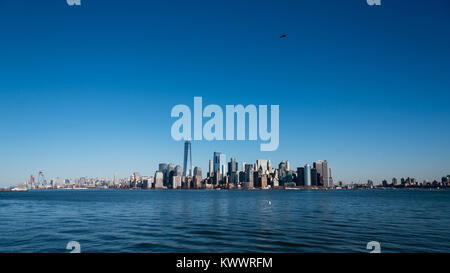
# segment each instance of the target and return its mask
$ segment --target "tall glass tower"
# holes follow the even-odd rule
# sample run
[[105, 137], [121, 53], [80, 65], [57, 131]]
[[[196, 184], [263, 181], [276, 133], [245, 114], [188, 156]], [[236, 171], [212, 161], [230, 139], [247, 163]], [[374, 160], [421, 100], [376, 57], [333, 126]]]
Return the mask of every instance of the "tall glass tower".
[[228, 174], [227, 173], [227, 170], [226, 155], [219, 152], [214, 152], [214, 166], [213, 164], [214, 169], [214, 173], [217, 171], [221, 172], [220, 173], [220, 179], [222, 179], [224, 175]]
[[304, 168], [304, 180], [305, 186], [311, 186], [311, 166], [308, 164], [306, 164]]
[[191, 141], [187, 140], [189, 141], [185, 141], [184, 150], [184, 157], [183, 172], [183, 176], [192, 176], [192, 167], [193, 169], [192, 160], [191, 145]]

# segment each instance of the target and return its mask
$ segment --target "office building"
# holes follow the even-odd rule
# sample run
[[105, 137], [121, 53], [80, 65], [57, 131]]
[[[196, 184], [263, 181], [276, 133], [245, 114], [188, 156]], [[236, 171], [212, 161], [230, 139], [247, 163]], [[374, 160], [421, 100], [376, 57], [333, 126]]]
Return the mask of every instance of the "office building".
[[260, 159], [256, 161], [257, 166], [256, 171], [262, 170], [264, 174], [267, 171], [268, 167], [268, 165], [267, 160], [264, 160]]
[[189, 141], [185, 141], [184, 148], [184, 153], [183, 172], [183, 176], [192, 176], [193, 167], [192, 162], [192, 156], [191, 145], [191, 141], [187, 140]]
[[311, 186], [311, 166], [308, 164], [306, 164], [304, 168], [304, 180], [305, 186]]
[[214, 163], [213, 161], [214, 173], [220, 172], [219, 173], [219, 179], [222, 180], [223, 178], [227, 173], [227, 168], [226, 155], [219, 152], [214, 152], [214, 159], [213, 157]]
[[305, 182], [304, 167], [298, 167], [297, 170], [297, 176], [296, 185], [299, 186], [304, 186], [305, 184]]

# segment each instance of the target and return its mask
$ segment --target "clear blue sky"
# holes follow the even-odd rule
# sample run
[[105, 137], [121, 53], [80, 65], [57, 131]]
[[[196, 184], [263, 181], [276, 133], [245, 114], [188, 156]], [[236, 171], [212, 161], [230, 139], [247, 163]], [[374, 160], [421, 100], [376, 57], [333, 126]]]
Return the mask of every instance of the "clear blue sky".
[[[112, 178], [115, 171], [124, 178], [134, 171], [153, 176], [159, 162], [171, 162], [182, 165], [183, 143], [172, 140], [170, 109], [178, 103], [192, 105], [194, 96], [203, 96], [203, 104], [280, 104], [280, 146], [276, 152], [259, 152], [259, 142], [192, 142], [193, 162], [207, 172], [208, 162], [214, 151], [221, 151], [242, 161], [253, 162], [259, 158], [271, 159], [274, 164], [286, 159], [295, 167], [321, 159], [329, 160], [334, 181], [354, 182], [406, 176], [434, 179], [450, 173], [450, 2], [445, 0], [382, 1], [382, 7], [369, 7], [365, 0], [289, 1], [280, 0], [198, 1], [171, 0], [163, 1], [120, 0], [108, 1], [82, 0], [81, 7], [68, 7], [64, 0], [40, 1], [0, 0], [0, 186], [23, 183], [29, 176], [43, 170], [47, 178], [88, 176]], [[279, 39], [281, 33], [288, 33], [288, 39]]]

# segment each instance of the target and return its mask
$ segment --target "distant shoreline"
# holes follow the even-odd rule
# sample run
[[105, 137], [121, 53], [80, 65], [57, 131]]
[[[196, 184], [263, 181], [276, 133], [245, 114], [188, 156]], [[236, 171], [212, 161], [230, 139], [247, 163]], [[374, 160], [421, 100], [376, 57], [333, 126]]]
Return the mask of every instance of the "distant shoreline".
[[160, 189], [124, 188], [49, 188], [21, 190], [5, 189], [0, 189], [0, 192], [22, 192], [45, 191], [100, 191], [104, 190], [117, 191], [169, 191], [175, 190], [180, 191], [219, 191], [223, 190], [228, 191], [337, 191], [342, 190], [346, 191], [365, 190], [449, 190], [449, 187], [384, 187], [362, 188], [320, 188], [316, 187], [308, 188], [303, 187], [293, 188], [287, 188], [279, 187], [277, 188], [262, 189], [260, 188], [218, 188], [210, 189], [206, 188], [192, 189], [185, 189], [181, 188], [177, 189], [165, 188]]

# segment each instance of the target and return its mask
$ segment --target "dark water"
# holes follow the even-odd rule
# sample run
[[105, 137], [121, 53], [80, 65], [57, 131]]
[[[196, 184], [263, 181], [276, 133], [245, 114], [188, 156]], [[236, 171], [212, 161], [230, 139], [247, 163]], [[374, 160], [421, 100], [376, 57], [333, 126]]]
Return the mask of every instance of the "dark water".
[[365, 247], [369, 241], [378, 241], [381, 245], [381, 252], [450, 252], [450, 191], [410, 190], [317, 191], [252, 191], [158, 190], [138, 191], [116, 190], [96, 190], [82, 191], [57, 190], [53, 191], [0, 192], [0, 252], [70, 252], [64, 248], [69, 241], [79, 241], [82, 252], [368, 252]]

